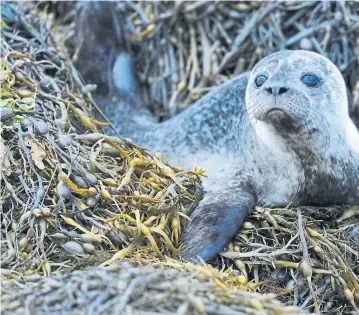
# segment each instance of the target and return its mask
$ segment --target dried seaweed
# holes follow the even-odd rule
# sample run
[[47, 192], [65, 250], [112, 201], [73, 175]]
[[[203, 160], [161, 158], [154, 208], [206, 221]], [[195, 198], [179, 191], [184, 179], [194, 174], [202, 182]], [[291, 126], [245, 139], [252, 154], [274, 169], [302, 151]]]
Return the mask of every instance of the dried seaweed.
[[[173, 256], [179, 248], [178, 239], [187, 219], [186, 214], [200, 196], [199, 171], [186, 172], [166, 164], [165, 158], [125, 140], [104, 136], [103, 129], [108, 123], [92, 119], [91, 112], [96, 106], [91, 97], [92, 86], [84, 84], [72, 63], [61, 50], [76, 61], [76, 39], [72, 23], [76, 8], [74, 3], [45, 2], [25, 4], [34, 12], [41, 13], [47, 24], [36, 17], [11, 10], [2, 12], [1, 81], [1, 159], [2, 167], [1, 198], [1, 254], [4, 310], [22, 312], [31, 309], [37, 313], [55, 311], [110, 313], [113, 306], [130, 313], [136, 311], [159, 313], [268, 314], [300, 313], [299, 308], [286, 309], [275, 301], [274, 297], [287, 304], [326, 314], [349, 314], [358, 310], [359, 296], [359, 259], [358, 206], [329, 208], [269, 209], [257, 207], [236, 237], [213, 263], [217, 268], [182, 263], [162, 256]], [[359, 120], [359, 65], [358, 60], [359, 4], [354, 2], [219, 2], [119, 2], [116, 7], [125, 19], [135, 59], [141, 67], [138, 71], [144, 100], [156, 115], [167, 118], [176, 114], [219, 84], [242, 72], [250, 70], [256, 61], [278, 49], [310, 49], [329, 57], [341, 70], [348, 86], [352, 118]], [[102, 264], [111, 264], [110, 269], [98, 269], [45, 279], [37, 275], [59, 274]], [[112, 265], [114, 261], [129, 255], [136, 268], [127, 265]], [[246, 304], [248, 300], [262, 303], [262, 313], [255, 306]], [[269, 296], [252, 295], [252, 291], [274, 294]], [[32, 292], [40, 292], [47, 295], [43, 299]], [[152, 265], [157, 270], [151, 270], [141, 264]], [[24, 279], [35, 283], [23, 285]]]
[[269, 209], [257, 207], [252, 213], [248, 221], [244, 224], [244, 228], [221, 254], [224, 259], [220, 264], [227, 267], [231, 266], [239, 271], [238, 275], [244, 283], [255, 285], [260, 292], [269, 292], [277, 294], [280, 299], [291, 305], [297, 305], [314, 311], [335, 314], [346, 314], [355, 309], [358, 313], [359, 290], [358, 268], [359, 256], [359, 241], [354, 237], [353, 228], [359, 225], [358, 206], [347, 207], [319, 208], [304, 207], [297, 209]]
[[[94, 105], [88, 87], [84, 85], [70, 60], [58, 50], [43, 20], [35, 16], [27, 15], [11, 6], [5, 4], [2, 8], [1, 113], [2, 122], [1, 130], [2, 162], [1, 175], [2, 269], [12, 274], [28, 275], [35, 274], [47, 275], [71, 269], [78, 265], [77, 256], [86, 261], [90, 255], [104, 251], [114, 256], [103, 264], [109, 264], [139, 248], [143, 251], [153, 252], [160, 256], [174, 256], [179, 249], [179, 237], [188, 218], [186, 212], [196, 203], [200, 190], [199, 176], [195, 172], [185, 172], [181, 169], [168, 165], [164, 156], [149, 151], [121, 138], [105, 136], [103, 127], [109, 126], [109, 122], [95, 120], [90, 114]], [[71, 253], [64, 261], [63, 250]], [[105, 260], [106, 255], [98, 255], [99, 259]]]
[[76, 271], [68, 275], [56, 278], [44, 278], [29, 284], [24, 289], [19, 285], [9, 286], [2, 290], [3, 300], [6, 304], [3, 308], [4, 314], [23, 314], [24, 312], [36, 314], [62, 314], [71, 310], [71, 314], [215, 314], [232, 315], [251, 314], [261, 315], [280, 314], [284, 315], [297, 314], [308, 314], [299, 308], [289, 306], [285, 307], [275, 299], [274, 295], [263, 295], [236, 290], [231, 290], [217, 284], [218, 272], [207, 269], [203, 273], [198, 266], [197, 270], [187, 271], [179, 271], [175, 269], [134, 266], [128, 263], [122, 263], [105, 269], [97, 269], [87, 272]]

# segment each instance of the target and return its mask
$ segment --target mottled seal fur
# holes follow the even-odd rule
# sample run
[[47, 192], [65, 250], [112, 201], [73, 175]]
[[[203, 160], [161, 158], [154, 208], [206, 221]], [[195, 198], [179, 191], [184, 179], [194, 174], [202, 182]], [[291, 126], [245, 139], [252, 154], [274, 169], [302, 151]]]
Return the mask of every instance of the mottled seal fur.
[[[159, 124], [144, 110], [137, 95], [135, 83], [129, 87], [120, 82], [135, 82], [131, 58], [118, 47], [115, 61], [109, 70], [117, 92], [116, 99], [110, 101], [102, 96], [97, 98], [105, 114], [109, 117], [121, 136], [131, 138], [136, 143], [167, 155], [170, 162], [190, 168], [198, 165], [206, 168], [209, 178], [203, 181], [205, 193], [197, 208], [191, 214], [191, 220], [183, 236], [184, 248], [180, 256], [190, 261], [208, 260], [220, 252], [241, 227], [248, 214], [255, 205], [283, 207], [287, 206], [310, 205], [347, 204], [359, 203], [359, 134], [348, 114], [348, 105], [345, 84], [341, 74], [334, 64], [324, 57], [310, 51], [282, 51], [274, 53], [259, 61], [250, 73], [243, 74], [218, 87], [176, 117]], [[98, 19], [103, 11], [99, 10]]]

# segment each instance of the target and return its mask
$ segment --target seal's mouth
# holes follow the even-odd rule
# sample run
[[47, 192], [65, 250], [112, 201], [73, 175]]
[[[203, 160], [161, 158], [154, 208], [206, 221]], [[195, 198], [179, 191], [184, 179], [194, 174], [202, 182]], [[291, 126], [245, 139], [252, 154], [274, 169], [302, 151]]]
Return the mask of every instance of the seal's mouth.
[[300, 126], [300, 125], [296, 119], [282, 108], [275, 107], [270, 109], [265, 113], [265, 120], [267, 121], [279, 130], [286, 130], [284, 131], [297, 130]]
[[266, 118], [269, 119], [272, 117], [274, 117], [279, 116], [277, 117], [284, 116], [289, 116], [286, 112], [286, 111], [281, 108], [275, 107], [270, 109], [265, 113]]

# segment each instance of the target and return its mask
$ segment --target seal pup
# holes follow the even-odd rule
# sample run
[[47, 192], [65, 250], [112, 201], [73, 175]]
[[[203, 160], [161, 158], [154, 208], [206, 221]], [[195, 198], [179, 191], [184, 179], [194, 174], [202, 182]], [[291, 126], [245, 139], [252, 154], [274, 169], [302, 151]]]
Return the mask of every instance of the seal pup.
[[[98, 95], [97, 100], [122, 137], [130, 137], [138, 144], [166, 154], [170, 162], [187, 167], [198, 165], [206, 168], [209, 179], [203, 181], [205, 193], [203, 198], [191, 214], [191, 219], [182, 237], [184, 248], [179, 256], [190, 261], [209, 260], [219, 253], [238, 231], [255, 205], [279, 207], [305, 205], [359, 204], [359, 134], [349, 115], [345, 83], [340, 72], [332, 62], [317, 53], [306, 51], [282, 51], [274, 53], [260, 60], [249, 73], [243, 74], [218, 87], [177, 116], [159, 124], [146, 112], [140, 101], [131, 59], [123, 48], [116, 47], [117, 55], [113, 64], [106, 69], [116, 90], [116, 97], [111, 99]], [[95, 16], [100, 20], [104, 18], [103, 10], [97, 9]], [[89, 52], [90, 46], [102, 43], [95, 41], [83, 47]], [[102, 34], [110, 33], [107, 28]], [[91, 27], [85, 31], [92, 32]]]

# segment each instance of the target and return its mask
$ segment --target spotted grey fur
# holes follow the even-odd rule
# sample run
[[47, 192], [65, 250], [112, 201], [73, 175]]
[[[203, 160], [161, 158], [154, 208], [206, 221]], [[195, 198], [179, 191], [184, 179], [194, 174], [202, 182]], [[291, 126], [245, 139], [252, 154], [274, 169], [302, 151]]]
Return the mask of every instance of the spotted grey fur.
[[[190, 261], [209, 260], [225, 246], [241, 227], [248, 214], [255, 205], [276, 206], [319, 205], [359, 203], [359, 134], [349, 116], [345, 84], [340, 71], [327, 59], [310, 51], [282, 51], [270, 55], [258, 62], [250, 73], [243, 74], [216, 88], [176, 117], [159, 124], [146, 111], [140, 103], [135, 85], [129, 87], [120, 83], [128, 80], [135, 83], [131, 60], [126, 54], [120, 53], [115, 59], [115, 66], [111, 68], [113, 83], [117, 90], [117, 96], [110, 101], [100, 95], [98, 100], [103, 110], [114, 124], [121, 136], [133, 139], [136, 143], [167, 155], [170, 162], [190, 168], [198, 165], [206, 168], [209, 178], [203, 182], [205, 190], [204, 197], [191, 215], [191, 220], [182, 238], [184, 249], [180, 256]], [[313, 73], [320, 78], [319, 86], [311, 88], [303, 84], [300, 79], [304, 73]], [[258, 89], [254, 83], [256, 76], [264, 73], [269, 79]], [[285, 93], [274, 95], [268, 92], [270, 88], [284, 88]]]

